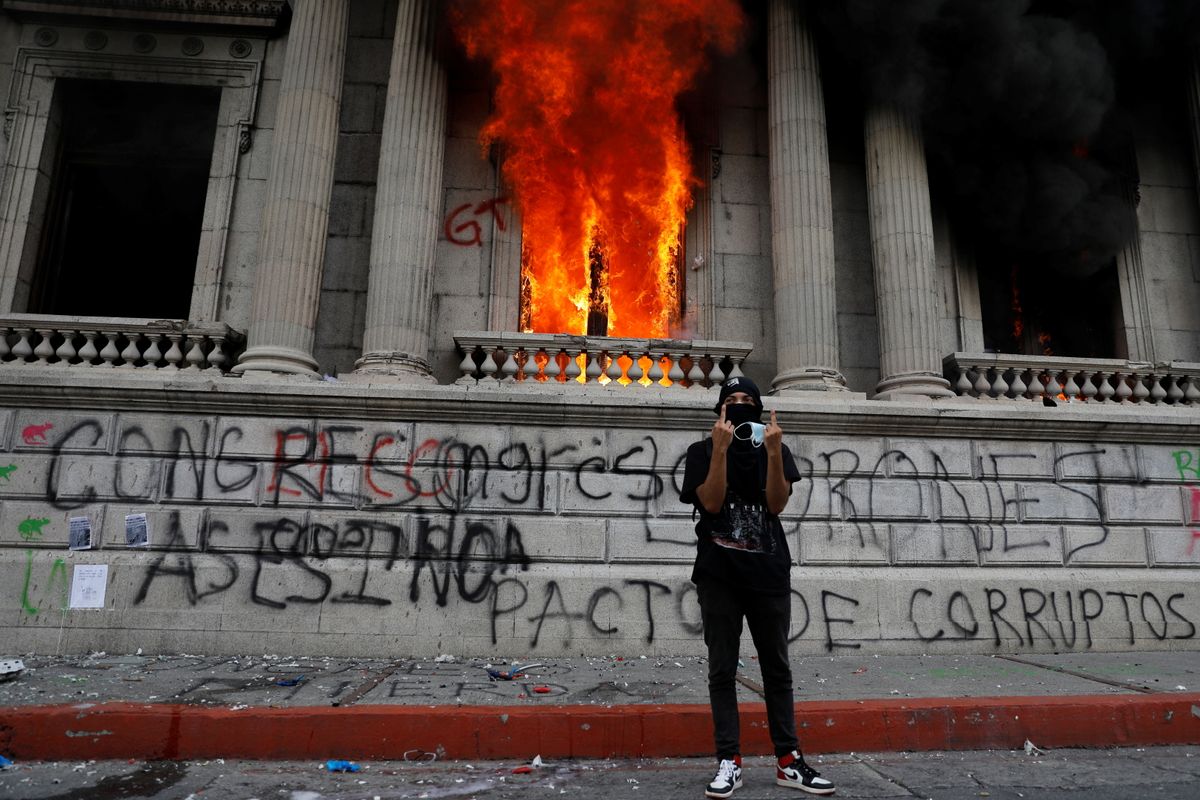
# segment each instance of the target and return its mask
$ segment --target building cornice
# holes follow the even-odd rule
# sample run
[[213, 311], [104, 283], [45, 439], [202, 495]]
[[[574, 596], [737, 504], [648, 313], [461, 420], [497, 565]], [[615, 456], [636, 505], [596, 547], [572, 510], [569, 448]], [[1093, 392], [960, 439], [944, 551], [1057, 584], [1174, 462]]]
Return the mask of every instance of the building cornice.
[[287, 0], [0, 0], [0, 9], [20, 18], [47, 20], [106, 20], [164, 24], [175, 24], [251, 28], [267, 31], [274, 29], [283, 22], [289, 10]]

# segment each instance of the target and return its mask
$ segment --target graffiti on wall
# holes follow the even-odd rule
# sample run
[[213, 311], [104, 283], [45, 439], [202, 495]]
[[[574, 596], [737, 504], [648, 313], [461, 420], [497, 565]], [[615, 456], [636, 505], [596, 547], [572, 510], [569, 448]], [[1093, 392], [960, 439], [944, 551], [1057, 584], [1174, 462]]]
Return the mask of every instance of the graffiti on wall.
[[[663, 635], [696, 637], [700, 626], [685, 568], [673, 568], [679, 578], [602, 580], [581, 592], [536, 572], [526, 526], [540, 520], [609, 515], [633, 522], [643, 542], [674, 553], [681, 564], [693, 546], [685, 509], [677, 503], [686, 437], [645, 434], [611, 447], [599, 439], [563, 443], [538, 435], [483, 443], [454, 435], [409, 438], [401, 431], [373, 433], [362, 426], [302, 424], [271, 430], [269, 451], [256, 456], [250, 433], [232, 421], [201, 420], [195, 425], [149, 429], [136, 424], [119, 425], [110, 444], [106, 420], [84, 418], [69, 425], [37, 424], [22, 429], [22, 442], [44, 453], [40, 499], [49, 513], [23, 519], [19, 532], [24, 543], [40, 543], [51, 517], [108, 501], [139, 503], [167, 512], [152, 553], [135, 584], [134, 606], [179, 598], [192, 608], [234, 596], [267, 613], [320, 605], [355, 608], [478, 606], [494, 643], [514, 629], [533, 647], [636, 632], [650, 644]], [[840, 446], [796, 452], [801, 476], [786, 516], [787, 532], [803, 559], [814, 545], [833, 547], [841, 558], [814, 563], [856, 563], [857, 554], [884, 554], [883, 565], [919, 537], [922, 565], [982, 563], [990, 558], [1044, 552], [1047, 563], [1071, 563], [1103, 548], [1128, 527], [1113, 524], [1105, 500], [1109, 452], [1086, 445], [1040, 453], [994, 450], [977, 455], [965, 441], [971, 464], [928, 448]], [[939, 578], [904, 588], [905, 637], [928, 644], [972, 641], [1076, 649], [1093, 647], [1096, 626], [1120, 630], [1126, 642], [1196, 638], [1195, 615], [1184, 592], [1062, 586], [1051, 572], [1017, 586]], [[812, 639], [829, 652], [858, 647], [871, 638], [869, 598], [853, 584], [795, 589], [792, 637]], [[43, 577], [41, 598], [32, 597], [33, 551], [27, 551], [21, 605], [29, 615], [52, 606], [67, 574], [60, 558]], [[1200, 479], [1200, 454], [1182, 450], [1171, 453], [1181, 481]], [[1200, 489], [1189, 485], [1191, 507], [1180, 533], [1195, 542]], [[1045, 531], [1058, 512], [1077, 532], [1070, 540], [1051, 538]], [[195, 536], [186, 529], [180, 509], [208, 506]], [[0, 488], [23, 466], [18, 459], [1, 475]], [[82, 470], [77, 465], [103, 457], [107, 468]]]

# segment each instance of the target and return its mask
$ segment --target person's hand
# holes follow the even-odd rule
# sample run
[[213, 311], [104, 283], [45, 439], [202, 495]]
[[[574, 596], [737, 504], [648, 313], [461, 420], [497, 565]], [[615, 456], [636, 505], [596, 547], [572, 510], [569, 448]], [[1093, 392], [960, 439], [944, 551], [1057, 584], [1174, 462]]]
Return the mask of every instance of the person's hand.
[[734, 427], [731, 422], [727, 421], [725, 415], [725, 406], [721, 406], [718, 420], [714, 424], [711, 434], [713, 442], [714, 453], [724, 455], [727, 451], [734, 437]]
[[778, 424], [775, 410], [771, 410], [770, 420], [765, 429], [764, 436], [764, 443], [767, 448], [769, 453], [782, 453], [781, 449], [783, 433], [782, 429]]

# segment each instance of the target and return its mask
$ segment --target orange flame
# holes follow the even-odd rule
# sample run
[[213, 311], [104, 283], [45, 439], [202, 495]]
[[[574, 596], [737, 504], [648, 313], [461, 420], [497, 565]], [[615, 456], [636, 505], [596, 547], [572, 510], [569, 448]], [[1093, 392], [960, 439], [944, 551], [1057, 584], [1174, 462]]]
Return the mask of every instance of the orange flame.
[[667, 336], [679, 320], [681, 234], [696, 179], [675, 101], [702, 68], [708, 46], [731, 51], [745, 21], [738, 0], [457, 0], [451, 11], [453, 25], [470, 56], [488, 58], [497, 77], [493, 112], [479, 136], [485, 149], [497, 142], [504, 144], [504, 173], [523, 223], [523, 327], [535, 331], [585, 334], [593, 295], [588, 256], [599, 242], [608, 268], [603, 294], [607, 300], [608, 334], [622, 336]]

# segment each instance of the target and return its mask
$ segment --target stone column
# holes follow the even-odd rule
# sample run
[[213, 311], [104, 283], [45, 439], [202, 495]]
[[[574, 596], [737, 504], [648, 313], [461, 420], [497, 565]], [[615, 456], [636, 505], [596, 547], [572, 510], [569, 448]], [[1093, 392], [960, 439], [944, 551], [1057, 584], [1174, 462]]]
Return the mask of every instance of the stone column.
[[432, 299], [432, 274], [440, 213], [447, 110], [446, 76], [435, 52], [437, 3], [432, 0], [399, 0], [387, 96], [377, 187], [362, 359], [357, 362], [356, 373], [386, 375], [401, 381], [430, 381], [429, 347]]
[[259, 258], [247, 348], [234, 372], [262, 371], [316, 375], [317, 365], [312, 355], [332, 191], [347, 32], [348, 0], [296, 0], [288, 37], [262, 225]]
[[875, 106], [866, 110], [865, 133], [869, 212], [880, 345], [880, 381], [875, 390], [878, 399], [892, 399], [903, 395], [950, 396], [949, 383], [942, 376], [934, 245], [927, 169], [919, 123], [913, 115], [893, 107]]
[[769, 154], [777, 366], [778, 373], [771, 383], [775, 392], [795, 390], [845, 390], [845, 380], [838, 370], [838, 351], [831, 187], [825, 112], [816, 48], [801, 5], [789, 0], [770, 0], [768, 28]]

